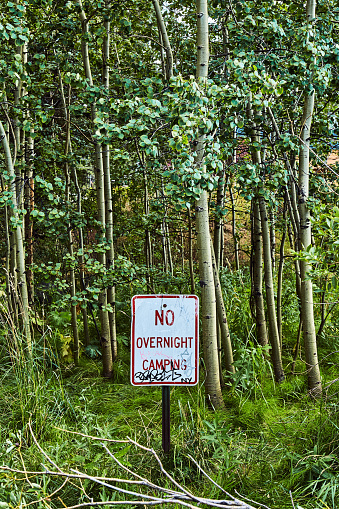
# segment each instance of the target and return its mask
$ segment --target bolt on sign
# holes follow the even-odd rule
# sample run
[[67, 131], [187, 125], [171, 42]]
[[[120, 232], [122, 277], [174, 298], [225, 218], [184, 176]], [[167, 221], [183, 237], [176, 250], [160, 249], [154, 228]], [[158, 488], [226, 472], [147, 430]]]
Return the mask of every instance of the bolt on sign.
[[198, 366], [199, 362], [198, 339], [198, 314], [199, 304], [198, 297], [193, 295], [137, 295], [132, 298], [131, 351], [131, 384], [136, 385], [196, 385], [198, 381]]

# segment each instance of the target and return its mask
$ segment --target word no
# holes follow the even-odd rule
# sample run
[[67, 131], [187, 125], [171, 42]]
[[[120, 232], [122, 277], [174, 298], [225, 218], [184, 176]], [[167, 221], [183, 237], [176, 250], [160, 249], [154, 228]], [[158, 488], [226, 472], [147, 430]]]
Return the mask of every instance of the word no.
[[174, 322], [174, 312], [171, 310], [167, 310], [164, 316], [164, 310], [161, 310], [160, 312], [156, 310], [155, 313], [155, 325], [158, 325], [158, 320], [162, 326], [163, 324], [164, 326], [164, 320], [167, 326], [172, 326]]

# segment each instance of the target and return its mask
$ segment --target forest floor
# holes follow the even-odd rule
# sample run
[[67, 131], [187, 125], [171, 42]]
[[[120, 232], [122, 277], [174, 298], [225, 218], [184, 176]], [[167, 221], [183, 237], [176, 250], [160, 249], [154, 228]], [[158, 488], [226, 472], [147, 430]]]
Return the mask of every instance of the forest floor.
[[[111, 459], [98, 438], [123, 440], [128, 437], [157, 452], [168, 472], [183, 486], [200, 496], [223, 499], [223, 494], [202, 476], [189, 456], [193, 457], [221, 487], [236, 496], [248, 498], [272, 509], [295, 508], [337, 508], [339, 498], [338, 455], [338, 384], [335, 380], [336, 365], [330, 356], [323, 366], [325, 397], [320, 401], [312, 401], [307, 395], [304, 373], [300, 374], [302, 363], [298, 361], [295, 376], [287, 375], [286, 381], [279, 385], [274, 384], [266, 354], [256, 346], [247, 347], [253, 370], [247, 374], [241, 369], [236, 383], [224, 388], [225, 410], [215, 412], [206, 406], [203, 386], [204, 372], [201, 368], [201, 383], [196, 387], [172, 387], [171, 392], [171, 452], [166, 456], [162, 453], [161, 440], [162, 434], [161, 387], [132, 387], [129, 381], [129, 347], [120, 341], [120, 357], [115, 366], [114, 380], [102, 379], [100, 360], [81, 359], [80, 367], [59, 365], [49, 345], [47, 332], [33, 361], [20, 359], [20, 345], [11, 359], [3, 346], [1, 359], [1, 464], [26, 472], [61, 469], [70, 472], [72, 468], [84, 472], [89, 476], [128, 477], [125, 471]], [[23, 508], [35, 501], [40, 500], [34, 507], [69, 507], [94, 498], [103, 502], [113, 498], [108, 489], [89, 480], [66, 482], [45, 474], [20, 474], [4, 470], [0, 475], [0, 507]], [[155, 459], [130, 443], [107, 443], [121, 463], [149, 480], [160, 483], [165, 480]], [[38, 446], [45, 451], [54, 464], [49, 464]], [[35, 443], [28, 426], [30, 422], [39, 446]], [[115, 500], [125, 500], [126, 495], [114, 494]]]

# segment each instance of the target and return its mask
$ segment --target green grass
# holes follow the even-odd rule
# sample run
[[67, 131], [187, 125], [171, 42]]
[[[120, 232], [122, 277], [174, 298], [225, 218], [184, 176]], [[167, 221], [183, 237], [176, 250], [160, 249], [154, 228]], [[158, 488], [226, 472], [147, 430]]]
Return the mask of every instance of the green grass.
[[[29, 420], [40, 444], [56, 464], [63, 469], [78, 469], [92, 476], [129, 477], [107, 454], [99, 442], [62, 430], [67, 430], [98, 437], [123, 440], [129, 437], [158, 452], [168, 472], [180, 483], [200, 496], [222, 498], [222, 494], [201, 475], [189, 457], [193, 457], [218, 484], [234, 494], [238, 493], [274, 509], [292, 508], [291, 491], [296, 509], [337, 508], [339, 499], [338, 459], [339, 439], [339, 421], [338, 382], [331, 383], [336, 379], [337, 355], [329, 355], [329, 344], [324, 344], [320, 350], [320, 357], [328, 355], [322, 369], [325, 394], [321, 402], [308, 399], [302, 361], [297, 364], [296, 376], [287, 375], [286, 381], [279, 385], [274, 383], [267, 354], [252, 343], [238, 344], [236, 354], [238, 373], [233, 386], [224, 389], [225, 410], [214, 412], [204, 402], [203, 372], [198, 387], [172, 387], [171, 392], [171, 452], [165, 458], [161, 450], [161, 387], [131, 387], [129, 380], [129, 351], [126, 342], [120, 342], [120, 354], [113, 381], [101, 378], [100, 359], [91, 360], [83, 356], [79, 368], [60, 364], [55, 347], [55, 337], [51, 330], [37, 341], [32, 359], [28, 355], [20, 338], [11, 335], [4, 327], [1, 334], [0, 399], [1, 464], [22, 470], [40, 471], [45, 467], [53, 469], [34, 442], [28, 428]], [[0, 471], [0, 501], [12, 508], [23, 508], [28, 503], [48, 495], [59, 487], [63, 481], [47, 475], [28, 475], [31, 485], [20, 475]], [[36, 506], [53, 508], [73, 505], [89, 497], [103, 501], [112, 493], [88, 480], [68, 482], [50, 502], [41, 502]], [[122, 463], [154, 482], [167, 484], [151, 454], [124, 443], [109, 446]], [[287, 353], [284, 359], [285, 367], [291, 361]]]

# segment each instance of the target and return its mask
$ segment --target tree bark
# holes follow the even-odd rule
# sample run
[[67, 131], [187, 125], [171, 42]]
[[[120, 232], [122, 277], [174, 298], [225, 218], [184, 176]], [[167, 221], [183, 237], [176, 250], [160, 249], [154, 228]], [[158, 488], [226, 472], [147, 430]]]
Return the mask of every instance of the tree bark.
[[[207, 191], [203, 190], [195, 206], [196, 216], [197, 240], [201, 293], [202, 337], [206, 370], [206, 379], [205, 384], [206, 396], [214, 408], [219, 408], [224, 406], [221, 390], [218, 357], [217, 335], [216, 318], [216, 302], [211, 249], [210, 242], [208, 196]], [[209, 52], [208, 15], [207, 0], [197, 0], [196, 4], [197, 8], [197, 79], [202, 83], [206, 81], [208, 74]], [[196, 148], [195, 164], [204, 171], [204, 150], [205, 138], [202, 134], [197, 141]]]
[[219, 276], [219, 272], [214, 252], [212, 241], [211, 242], [211, 247], [212, 261], [214, 280], [216, 300], [217, 310], [217, 314], [218, 322], [220, 329], [221, 342], [223, 347], [224, 353], [224, 358], [226, 370], [230, 373], [234, 373], [235, 369], [233, 363], [233, 354], [230, 334], [228, 324], [226, 311]]
[[[103, 366], [103, 375], [106, 377], [112, 377], [112, 352], [110, 334], [110, 328], [107, 307], [107, 294], [106, 289], [102, 289], [99, 296], [99, 305], [101, 329], [101, 342]], [[105, 191], [104, 172], [102, 152], [102, 147], [99, 142], [95, 142], [95, 172], [98, 220], [101, 226], [101, 239], [105, 239], [106, 222], [105, 215]], [[84, 68], [86, 77], [90, 86], [93, 86], [93, 82], [90, 63], [87, 39], [87, 35], [89, 32], [88, 25], [88, 21], [82, 6], [82, 1], [78, 0], [78, 4], [80, 8], [80, 19], [82, 27], [83, 36], [81, 45]], [[99, 254], [99, 260], [103, 267], [106, 267], [106, 255], [104, 251]], [[92, 102], [91, 109], [91, 117], [93, 124], [96, 117], [96, 104]]]
[[189, 237], [189, 261], [190, 279], [191, 295], [195, 294], [195, 285], [194, 274], [193, 253], [193, 234], [191, 213], [190, 208], [187, 208], [188, 221]]
[[16, 178], [7, 136], [1, 121], [0, 122], [0, 137], [5, 155], [5, 162], [8, 173], [11, 180], [10, 185], [12, 196], [13, 208], [11, 212], [16, 224], [14, 228], [14, 233], [16, 245], [16, 255], [18, 274], [18, 286], [20, 289], [22, 316], [24, 331], [26, 338], [27, 347], [30, 355], [32, 354], [32, 346], [29, 315], [29, 303], [27, 286], [25, 262], [25, 255], [22, 231], [22, 218], [19, 217], [17, 202], [15, 178]]
[[165, 24], [163, 18], [158, 0], [152, 0], [154, 7], [157, 19], [158, 28], [161, 35], [161, 40], [163, 44], [166, 55], [165, 77], [168, 81], [172, 77], [173, 73], [173, 56], [172, 51]]
[[[106, 254], [106, 266], [108, 270], [114, 269], [115, 258], [114, 247], [114, 239], [113, 234], [114, 230], [113, 219], [113, 206], [110, 169], [110, 146], [106, 144], [103, 148], [103, 160], [105, 196], [105, 210], [106, 232], [106, 238], [109, 248]], [[112, 360], [115, 361], [118, 355], [118, 348], [116, 332], [116, 328], [115, 285], [109, 285], [107, 289], [107, 300], [112, 310], [108, 313], [110, 333], [110, 337], [112, 354]], [[102, 79], [104, 86], [108, 92], [110, 85], [109, 80], [109, 68], [110, 46], [110, 21], [104, 21], [105, 32], [102, 55], [103, 64]]]
[[283, 231], [280, 246], [279, 255], [280, 253], [278, 272], [277, 295], [277, 321], [279, 337], [280, 345], [281, 350], [282, 348], [282, 292], [283, 278], [284, 256], [284, 248], [286, 236], [287, 223], [286, 222], [286, 197], [287, 191], [286, 189], [285, 196], [283, 214]]
[[236, 270], [238, 271], [240, 267], [239, 260], [239, 243], [236, 225], [236, 220], [235, 205], [232, 186], [232, 184], [230, 181], [229, 188], [229, 192], [231, 201], [232, 219], [232, 234], [234, 242], [234, 246], [235, 266]]
[[225, 169], [223, 168], [219, 173], [219, 177], [218, 184], [216, 205], [217, 207], [216, 213], [216, 217], [214, 223], [214, 246], [215, 260], [218, 271], [221, 265], [222, 255], [222, 249], [223, 227], [223, 218], [221, 213], [223, 209], [224, 205], [225, 183]]
[[266, 206], [265, 199], [261, 196], [259, 199], [259, 203], [263, 240], [264, 264], [265, 285], [266, 293], [267, 310], [270, 336], [270, 341], [272, 349], [272, 362], [276, 381], [279, 382], [283, 381], [285, 377], [282, 364], [280, 344], [275, 306], [273, 277], [272, 272], [271, 254], [270, 243], [270, 236]]
[[[312, 281], [308, 276], [311, 267], [307, 260], [300, 260], [301, 284], [301, 308], [305, 354], [307, 370], [308, 386], [310, 393], [313, 397], [320, 397], [322, 393], [322, 389], [317, 350], [316, 333], [314, 320], [313, 297], [313, 288]], [[301, 122], [301, 141], [299, 153], [299, 197], [300, 231], [300, 238], [301, 248], [305, 250], [311, 245], [312, 238], [310, 216], [310, 210], [308, 205], [309, 191], [309, 182], [310, 164], [309, 166], [311, 126], [315, 99], [315, 94], [314, 90], [309, 93], [305, 91], [303, 111]], [[308, 25], [307, 38], [311, 29], [311, 22], [315, 19], [315, 15], [316, 4], [315, 0], [308, 0], [306, 6], [306, 17]]]
[[262, 256], [262, 233], [259, 203], [257, 198], [254, 198], [253, 209], [253, 285], [253, 290], [255, 305], [256, 331], [258, 343], [262, 346], [265, 346], [268, 342], [263, 293], [262, 290], [262, 269], [263, 265]]
[[[71, 322], [73, 337], [73, 357], [75, 366], [78, 366], [79, 362], [79, 339], [77, 317], [76, 294], [76, 285], [75, 272], [73, 264], [74, 251], [73, 246], [73, 233], [70, 218], [71, 209], [70, 204], [70, 186], [71, 182], [68, 162], [67, 159], [64, 166], [65, 176], [65, 195], [66, 207], [68, 214], [67, 228], [68, 234], [68, 243], [69, 253], [71, 258], [70, 277], [71, 310]], [[66, 157], [69, 153], [71, 148], [70, 123], [70, 113], [66, 102], [60, 71], [59, 74], [60, 90], [61, 92], [62, 100], [66, 122], [66, 127], [65, 146], [64, 153]]]

